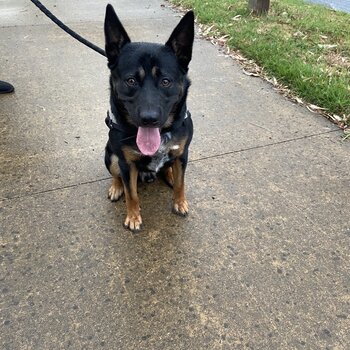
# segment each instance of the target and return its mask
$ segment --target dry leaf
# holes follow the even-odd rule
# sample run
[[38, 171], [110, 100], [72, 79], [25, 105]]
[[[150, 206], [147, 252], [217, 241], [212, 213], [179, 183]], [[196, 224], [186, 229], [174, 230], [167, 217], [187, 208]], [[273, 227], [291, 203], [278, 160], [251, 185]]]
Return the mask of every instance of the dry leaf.
[[252, 72], [249, 72], [244, 69], [243, 68], [243, 73], [246, 75], [250, 76], [259, 77], [260, 75], [260, 74]]
[[313, 104], [309, 104], [309, 106], [311, 109], [320, 110], [326, 110], [326, 108], [323, 108]]
[[241, 15], [237, 15], [233, 17], [232, 20], [235, 21], [239, 21], [241, 19]]
[[333, 119], [339, 122], [343, 120], [343, 118], [338, 115], [334, 114], [332, 116]]
[[294, 35], [292, 36], [296, 37], [300, 37], [304, 36], [304, 33], [300, 32], [302, 31], [298, 31], [292, 34]]
[[206, 35], [204, 36], [208, 35], [215, 26], [216, 25], [213, 25], [207, 28], [206, 29], [203, 33], [203, 35]]
[[335, 44], [318, 44], [319, 49], [320, 48], [329, 49], [335, 48], [339, 45]]
[[308, 104], [307, 106], [306, 104], [306, 108], [311, 112], [316, 113], [320, 113], [326, 110], [325, 108], [322, 108], [312, 104]]

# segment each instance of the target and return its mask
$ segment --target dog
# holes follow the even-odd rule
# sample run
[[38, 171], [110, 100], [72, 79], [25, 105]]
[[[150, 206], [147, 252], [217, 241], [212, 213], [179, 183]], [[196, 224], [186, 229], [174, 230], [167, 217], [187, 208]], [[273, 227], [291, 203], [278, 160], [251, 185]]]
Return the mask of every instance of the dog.
[[110, 71], [110, 110], [107, 114], [106, 123], [109, 128], [109, 137], [105, 150], [105, 164], [112, 176], [112, 184], [107, 195], [111, 201], [116, 201], [125, 193], [127, 212], [124, 227], [137, 232], [142, 226], [137, 188], [138, 179], [149, 182], [155, 179], [158, 173], [162, 174], [167, 183], [173, 187], [173, 212], [183, 216], [188, 214], [189, 209], [185, 194], [184, 176], [188, 160], [188, 150], [193, 134], [193, 125], [191, 116], [187, 109], [186, 102], [190, 81], [187, 76], [188, 66], [191, 60], [194, 37], [194, 15], [192, 11], [188, 12], [180, 21], [165, 44], [132, 42], [116, 14], [112, 6], [107, 4], [104, 28], [105, 36], [105, 50]]

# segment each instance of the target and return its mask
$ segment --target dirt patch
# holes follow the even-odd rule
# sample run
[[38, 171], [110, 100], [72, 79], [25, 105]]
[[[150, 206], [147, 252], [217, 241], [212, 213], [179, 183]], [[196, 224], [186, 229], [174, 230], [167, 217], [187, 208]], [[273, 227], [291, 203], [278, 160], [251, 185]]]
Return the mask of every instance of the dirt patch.
[[342, 56], [341, 54], [333, 52], [329, 52], [325, 57], [326, 62], [331, 66], [333, 67], [340, 68], [350, 69], [350, 62], [348, 58]]

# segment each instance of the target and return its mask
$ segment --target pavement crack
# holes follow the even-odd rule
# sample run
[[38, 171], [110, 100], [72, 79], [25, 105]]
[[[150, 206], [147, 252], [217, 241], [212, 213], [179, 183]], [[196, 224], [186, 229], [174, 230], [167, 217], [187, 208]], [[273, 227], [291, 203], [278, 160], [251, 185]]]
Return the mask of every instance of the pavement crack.
[[242, 153], [245, 152], [273, 146], [283, 144], [315, 137], [320, 136], [331, 133], [339, 132], [339, 129], [334, 129], [336, 130], [332, 130], [320, 133], [303, 136], [296, 138], [285, 140], [275, 142], [263, 145], [254, 146], [240, 149], [238, 150], [230, 151], [217, 154], [190, 160], [189, 163], [192, 163], [214, 158], [221, 157], [238, 153]]
[[11, 196], [0, 198], [0, 202], [3, 202], [16, 199], [20, 199], [44, 194], [58, 191], [68, 189], [74, 188], [82, 185], [86, 185], [95, 183], [103, 181], [109, 180], [112, 178], [110, 177], [104, 177], [106, 178], [102, 178], [94, 180], [86, 181], [68, 185], [53, 188], [35, 192], [27, 193], [15, 196]]
[[[199, 158], [190, 160], [189, 164], [206, 160], [229, 155], [250, 151], [282, 144], [293, 142], [306, 139], [323, 135], [331, 133], [340, 132], [336, 129], [320, 133], [308, 135], [296, 138], [275, 142], [263, 145], [256, 146], [244, 148], [237, 150], [226, 152]], [[85, 181], [77, 183], [53, 188], [29, 193], [25, 193], [20, 195], [11, 196], [0, 198], [0, 202], [10, 201], [10, 200], [26, 198], [30, 197], [44, 194], [73, 188], [83, 185], [87, 185], [109, 180], [113, 177], [109, 176], [109, 177], [100, 178], [95, 180]]]

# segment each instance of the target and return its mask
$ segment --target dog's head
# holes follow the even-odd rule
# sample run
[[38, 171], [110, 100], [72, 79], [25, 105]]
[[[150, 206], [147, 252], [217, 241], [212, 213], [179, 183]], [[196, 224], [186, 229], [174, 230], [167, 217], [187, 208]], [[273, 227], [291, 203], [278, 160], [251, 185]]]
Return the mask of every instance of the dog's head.
[[[159, 137], [159, 129], [171, 126], [186, 98], [189, 81], [187, 77], [188, 66], [191, 60], [194, 35], [194, 15], [192, 11], [188, 12], [181, 20], [172, 33], [165, 45], [150, 43], [143, 43], [131, 42], [129, 37], [111, 5], [107, 5], [104, 30], [106, 43], [105, 48], [109, 67], [111, 71], [111, 100], [118, 109], [118, 114], [122, 116], [123, 120], [138, 129], [138, 140], [156, 142]], [[140, 149], [144, 154], [151, 154], [153, 150], [144, 148], [144, 152], [138, 143]]]

